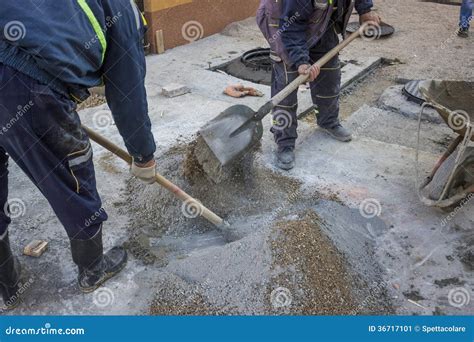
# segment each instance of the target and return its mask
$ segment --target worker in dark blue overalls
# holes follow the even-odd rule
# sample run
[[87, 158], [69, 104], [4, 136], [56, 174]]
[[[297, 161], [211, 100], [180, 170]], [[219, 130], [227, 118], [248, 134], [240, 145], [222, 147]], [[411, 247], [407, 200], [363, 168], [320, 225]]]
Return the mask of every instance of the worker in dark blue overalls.
[[102, 223], [108, 219], [97, 191], [91, 144], [81, 125], [75, 105], [89, 97], [88, 88], [105, 84], [106, 97], [117, 127], [134, 162], [131, 168], [132, 174], [148, 183], [153, 182], [156, 173], [154, 155], [156, 149], [149, 116], [144, 82], [146, 70], [142, 41], [146, 28], [145, 20], [132, 0], [74, 0], [68, 1], [44, 0], [26, 10], [23, 2], [15, 0], [2, 0], [0, 22], [0, 96], [0, 289], [6, 308], [13, 308], [18, 304], [20, 265], [12, 254], [7, 230], [11, 214], [8, 203], [8, 161], [9, 157], [21, 168], [47, 199], [66, 231], [70, 239], [73, 260], [79, 269], [79, 287], [84, 292], [92, 292], [126, 265], [127, 253], [122, 247], [115, 247], [104, 254], [102, 240]]
[[[355, 6], [362, 22], [371, 22], [378, 26], [380, 18], [371, 11], [373, 5], [372, 0], [327, 0], [262, 0], [257, 15], [258, 25], [271, 47], [271, 58], [273, 63], [272, 86], [272, 96], [276, 95], [301, 74], [309, 74], [309, 78], [312, 98], [318, 110], [317, 121], [319, 126], [333, 137], [344, 142], [351, 141], [351, 133], [340, 124], [339, 117], [339, 97], [341, 82], [340, 62], [337, 55], [321, 69], [311, 66], [339, 43], [339, 34], [344, 33], [350, 17]], [[295, 91], [277, 106], [273, 113], [274, 123], [272, 130], [277, 145], [276, 158], [276, 164], [280, 169], [288, 170], [294, 167], [295, 155], [294, 150], [297, 137], [297, 91]]]

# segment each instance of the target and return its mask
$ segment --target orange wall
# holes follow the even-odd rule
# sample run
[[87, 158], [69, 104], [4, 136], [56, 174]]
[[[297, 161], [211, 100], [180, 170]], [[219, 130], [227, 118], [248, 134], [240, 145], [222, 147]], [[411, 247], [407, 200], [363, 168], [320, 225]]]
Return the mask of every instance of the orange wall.
[[171, 48], [188, 43], [201, 37], [205, 37], [220, 32], [227, 25], [232, 22], [238, 21], [255, 15], [260, 0], [145, 0], [145, 15], [149, 25], [148, 39], [151, 44], [151, 51], [156, 53], [155, 40], [155, 32], [158, 30], [163, 30], [165, 49]]

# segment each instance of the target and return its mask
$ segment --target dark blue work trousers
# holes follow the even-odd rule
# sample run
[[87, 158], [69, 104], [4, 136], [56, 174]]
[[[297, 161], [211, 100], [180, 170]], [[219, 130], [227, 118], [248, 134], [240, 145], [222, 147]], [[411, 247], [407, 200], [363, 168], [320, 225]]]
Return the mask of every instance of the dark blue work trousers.
[[6, 231], [12, 217], [19, 220], [22, 213], [17, 211], [12, 215], [11, 206], [21, 203], [20, 209], [26, 211], [32, 206], [31, 199], [23, 195], [15, 195], [15, 189], [11, 189], [11, 197], [8, 201], [8, 158], [11, 157], [47, 199], [71, 239], [86, 240], [96, 234], [102, 222], [106, 220], [107, 216], [96, 188], [95, 173], [92, 158], [92, 149], [88, 137], [81, 127], [80, 120], [76, 111], [76, 104], [71, 100], [53, 91], [48, 87], [9, 67], [0, 64], [0, 236]]
[[[312, 100], [318, 109], [317, 121], [318, 125], [324, 128], [332, 128], [339, 124], [339, 96], [341, 84], [341, 64], [337, 55], [329, 61], [321, 70], [320, 74], [316, 80], [310, 84]], [[297, 116], [298, 102], [297, 91], [295, 91], [283, 101], [274, 109], [273, 114], [274, 123], [271, 130], [274, 135], [275, 140], [279, 147], [295, 146], [295, 142], [297, 138]], [[272, 87], [271, 92], [273, 97], [299, 76], [298, 71], [278, 59], [273, 58]], [[321, 58], [339, 43], [339, 38], [332, 25], [317, 44], [310, 49], [310, 57], [313, 64]]]

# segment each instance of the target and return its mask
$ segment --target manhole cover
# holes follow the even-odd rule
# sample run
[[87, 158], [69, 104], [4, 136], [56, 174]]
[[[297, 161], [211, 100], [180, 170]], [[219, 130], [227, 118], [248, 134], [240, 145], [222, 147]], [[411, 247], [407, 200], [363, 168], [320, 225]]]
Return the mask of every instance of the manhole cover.
[[[392, 26], [386, 23], [381, 23], [380, 27], [380, 31], [375, 34], [379, 37], [378, 38], [382, 37], [386, 37], [390, 36], [395, 32], [395, 28]], [[360, 27], [360, 23], [358, 22], [350, 22], [347, 26], [346, 31], [350, 33], [356, 32]]]

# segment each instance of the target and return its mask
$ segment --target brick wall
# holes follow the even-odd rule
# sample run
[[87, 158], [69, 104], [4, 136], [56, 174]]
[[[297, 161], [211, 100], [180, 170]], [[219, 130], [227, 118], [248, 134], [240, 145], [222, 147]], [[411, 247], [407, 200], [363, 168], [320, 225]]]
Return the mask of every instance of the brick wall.
[[162, 30], [165, 49], [171, 48], [188, 43], [201, 37], [205, 37], [219, 32], [227, 25], [232, 22], [238, 21], [255, 15], [260, 0], [144, 0], [145, 15], [149, 25], [148, 40], [151, 45], [151, 52], [156, 53], [156, 42], [155, 35], [157, 30]]

